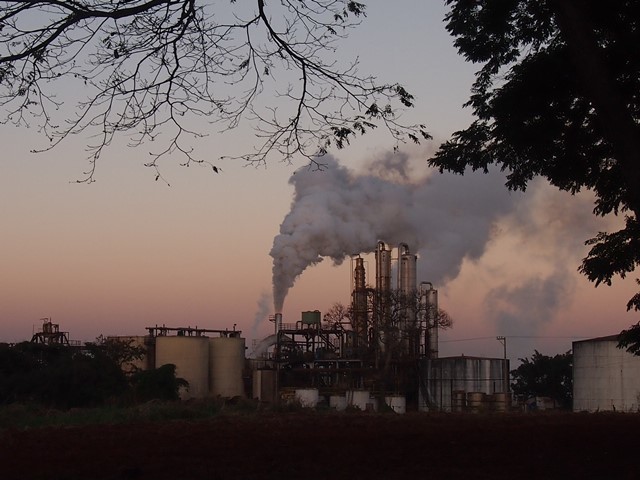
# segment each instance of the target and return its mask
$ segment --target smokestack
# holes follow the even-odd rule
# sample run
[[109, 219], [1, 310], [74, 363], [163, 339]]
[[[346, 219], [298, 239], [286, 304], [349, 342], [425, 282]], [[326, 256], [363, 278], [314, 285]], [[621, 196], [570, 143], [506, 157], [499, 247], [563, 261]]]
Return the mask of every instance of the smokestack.
[[352, 309], [354, 317], [354, 323], [353, 327], [357, 337], [358, 346], [368, 346], [368, 306], [366, 284], [366, 273], [364, 265], [364, 259], [358, 256], [355, 260], [354, 279], [354, 283], [352, 295]]
[[425, 346], [425, 352], [428, 358], [438, 358], [438, 317], [439, 313], [438, 308], [438, 292], [433, 287], [432, 283], [428, 282], [422, 282], [420, 286], [421, 299], [424, 303], [426, 329]]
[[276, 313], [274, 316], [275, 329], [275, 333], [277, 336], [278, 332], [282, 329], [282, 313]]
[[401, 316], [399, 325], [404, 347], [406, 353], [415, 354], [419, 353], [420, 335], [416, 326], [417, 314], [415, 306], [417, 287], [416, 288], [417, 268], [417, 256], [410, 253], [408, 245], [405, 242], [398, 245], [398, 276], [397, 281], [399, 294], [405, 297], [406, 304]]

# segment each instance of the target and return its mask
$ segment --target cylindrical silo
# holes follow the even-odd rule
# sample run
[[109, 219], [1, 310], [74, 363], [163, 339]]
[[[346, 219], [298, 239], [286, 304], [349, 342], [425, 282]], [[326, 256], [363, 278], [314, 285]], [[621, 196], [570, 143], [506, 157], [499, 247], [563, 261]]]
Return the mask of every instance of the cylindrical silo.
[[214, 397], [218, 396], [232, 398], [230, 397], [244, 396], [244, 392], [242, 376], [245, 358], [245, 339], [238, 337], [215, 337], [209, 339], [209, 373], [210, 377], [209, 390], [209, 394]]
[[203, 398], [207, 396], [209, 390], [208, 385], [209, 376], [208, 372], [209, 358], [208, 338], [199, 336], [157, 336], [156, 341], [156, 367], [173, 363], [176, 367], [176, 377], [185, 379], [189, 384], [188, 391], [181, 391], [180, 397], [184, 400], [191, 398]]

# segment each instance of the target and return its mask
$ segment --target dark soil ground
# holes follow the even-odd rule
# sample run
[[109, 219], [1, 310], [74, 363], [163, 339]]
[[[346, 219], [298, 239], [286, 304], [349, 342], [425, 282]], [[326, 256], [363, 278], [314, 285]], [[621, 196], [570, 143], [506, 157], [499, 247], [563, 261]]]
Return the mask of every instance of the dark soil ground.
[[640, 414], [532, 414], [458, 415], [409, 413], [405, 415], [352, 413], [339, 414], [298, 412], [245, 415], [223, 415], [210, 420], [170, 421], [90, 426], [0, 430], [0, 478], [4, 480], [25, 479], [71, 480], [82, 479], [221, 479], [473, 479], [640, 479]]

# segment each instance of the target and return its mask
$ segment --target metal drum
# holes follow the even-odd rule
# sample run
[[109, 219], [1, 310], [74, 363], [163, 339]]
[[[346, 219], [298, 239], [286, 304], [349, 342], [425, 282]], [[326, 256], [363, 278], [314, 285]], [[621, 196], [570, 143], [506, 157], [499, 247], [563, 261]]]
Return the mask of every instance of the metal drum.
[[483, 392], [467, 392], [467, 407], [468, 411], [474, 413], [478, 413], [484, 410], [486, 394]]
[[456, 390], [452, 392], [452, 412], [460, 413], [464, 411], [466, 406], [466, 392], [463, 390]]

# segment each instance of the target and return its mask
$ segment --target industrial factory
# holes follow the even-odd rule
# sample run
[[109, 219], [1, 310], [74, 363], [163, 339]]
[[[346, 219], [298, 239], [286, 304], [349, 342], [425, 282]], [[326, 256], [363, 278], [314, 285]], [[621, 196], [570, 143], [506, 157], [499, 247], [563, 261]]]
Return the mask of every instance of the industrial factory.
[[505, 410], [508, 404], [508, 360], [502, 359], [464, 357], [438, 358], [438, 330], [446, 325], [447, 316], [438, 306], [438, 292], [430, 282], [417, 282], [417, 258], [405, 243], [392, 248], [380, 241], [375, 248], [375, 280], [368, 283], [365, 259], [358, 254], [351, 257], [351, 306], [339, 314], [321, 316], [319, 311], [302, 312], [300, 320], [288, 323], [279, 312], [273, 315], [274, 333], [256, 346], [253, 360], [253, 397], [268, 402], [294, 400], [310, 406], [322, 403], [336, 409], [351, 407], [367, 410], [389, 408], [400, 412], [406, 409], [460, 411], [468, 408]]
[[438, 358], [438, 330], [447, 326], [448, 317], [438, 306], [438, 292], [430, 282], [417, 282], [417, 257], [405, 243], [394, 248], [380, 241], [375, 248], [375, 267], [367, 273], [368, 262], [360, 254], [351, 256], [351, 304], [333, 312], [304, 311], [299, 318], [289, 321], [279, 311], [269, 318], [274, 324], [274, 333], [255, 343], [247, 358], [245, 340], [237, 330], [214, 330], [186, 327], [148, 327], [148, 336], [122, 338], [146, 348], [147, 356], [135, 366], [146, 370], [170, 363], [176, 365], [176, 375], [189, 381], [189, 388], [181, 393], [182, 399], [245, 396], [267, 403], [295, 402], [312, 407], [322, 405], [339, 410], [350, 408], [371, 411], [387, 408], [402, 413], [408, 409], [424, 411], [435, 410], [453, 411], [490, 409], [503, 410], [508, 406], [508, 361], [504, 359], [465, 357]]

